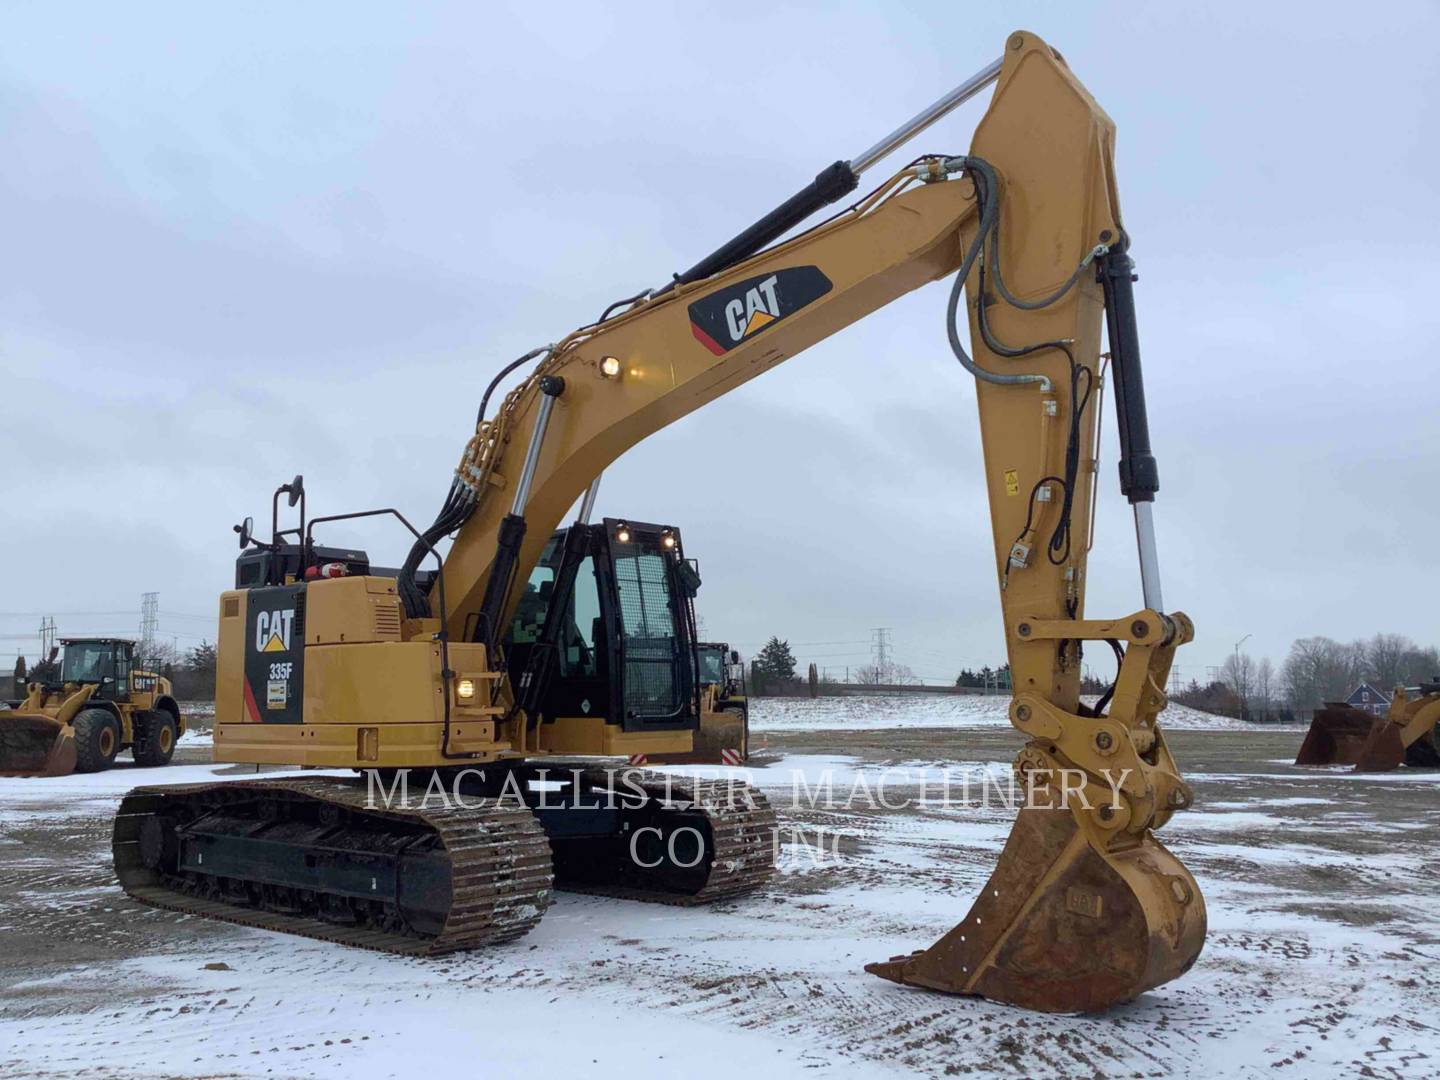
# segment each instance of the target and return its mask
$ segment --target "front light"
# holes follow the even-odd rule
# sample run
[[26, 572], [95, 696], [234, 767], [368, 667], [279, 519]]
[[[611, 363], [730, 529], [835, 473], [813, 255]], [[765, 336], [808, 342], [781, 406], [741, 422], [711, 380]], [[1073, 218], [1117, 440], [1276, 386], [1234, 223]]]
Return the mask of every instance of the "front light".
[[457, 685], [457, 695], [459, 699], [466, 701], [473, 699], [475, 695], [475, 684], [473, 679], [467, 678], [461, 678]]
[[617, 378], [621, 372], [621, 364], [617, 357], [611, 356], [604, 356], [600, 362], [600, 372], [603, 377], [610, 379]]
[[628, 543], [631, 539], [631, 533], [628, 525], [622, 523], [617, 526], [615, 534], [615, 539], [620, 543]]
[[675, 548], [676, 544], [676, 536], [671, 532], [667, 530], [662, 535], [662, 546], [667, 550]]

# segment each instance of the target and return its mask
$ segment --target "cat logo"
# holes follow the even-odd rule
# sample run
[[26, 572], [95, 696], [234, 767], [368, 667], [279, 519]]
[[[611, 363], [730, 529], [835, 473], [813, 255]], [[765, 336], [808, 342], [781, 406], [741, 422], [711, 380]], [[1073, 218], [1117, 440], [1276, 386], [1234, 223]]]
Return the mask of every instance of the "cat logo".
[[777, 275], [772, 274], [747, 290], [743, 300], [737, 297], [727, 302], [725, 309], [727, 326], [731, 341], [737, 343], [750, 333], [773, 321], [779, 314], [779, 303], [776, 293]]
[[764, 330], [830, 292], [833, 286], [829, 279], [815, 266], [801, 266], [782, 269], [770, 274], [742, 280], [692, 303], [688, 308], [693, 336], [715, 355], [722, 355]]
[[255, 647], [257, 651], [268, 652], [289, 652], [291, 645], [291, 636], [295, 610], [290, 608], [272, 611], [259, 610], [256, 615]]

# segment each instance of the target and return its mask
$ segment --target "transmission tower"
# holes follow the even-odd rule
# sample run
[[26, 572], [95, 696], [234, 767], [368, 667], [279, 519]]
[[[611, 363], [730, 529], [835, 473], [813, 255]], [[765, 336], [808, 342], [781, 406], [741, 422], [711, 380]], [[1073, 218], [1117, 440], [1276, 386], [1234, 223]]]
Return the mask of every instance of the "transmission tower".
[[152, 656], [158, 628], [158, 592], [147, 592], [142, 594], [142, 609], [139, 633], [140, 641], [140, 654], [143, 658]]
[[871, 649], [875, 662], [878, 679], [881, 683], [889, 682], [892, 663], [892, 658], [890, 636], [891, 628], [875, 628], [871, 630], [872, 636]]
[[57, 633], [56, 623], [53, 616], [42, 617], [42, 622], [39, 629], [39, 633], [41, 649], [40, 658], [42, 662], [48, 659], [54, 646]]

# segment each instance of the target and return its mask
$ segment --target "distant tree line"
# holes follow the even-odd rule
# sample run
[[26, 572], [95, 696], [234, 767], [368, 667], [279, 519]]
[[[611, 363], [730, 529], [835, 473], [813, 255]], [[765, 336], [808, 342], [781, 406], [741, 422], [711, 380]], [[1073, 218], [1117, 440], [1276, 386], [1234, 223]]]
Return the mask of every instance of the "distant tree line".
[[1009, 663], [1005, 663], [995, 670], [986, 665], [977, 671], [966, 668], [961, 670], [955, 681], [956, 686], [964, 688], [979, 688], [997, 690], [1008, 690], [1013, 687]]
[[1233, 651], [1219, 670], [1219, 678], [1203, 685], [1194, 680], [1171, 699], [1202, 710], [1264, 722], [1293, 721], [1329, 702], [1344, 701], [1361, 682], [1387, 694], [1402, 686], [1414, 686], [1440, 678], [1440, 649], [1420, 646], [1402, 634], [1378, 633], [1370, 638], [1344, 644], [1322, 635], [1295, 640], [1278, 671], [1267, 657], [1256, 662], [1248, 653]]

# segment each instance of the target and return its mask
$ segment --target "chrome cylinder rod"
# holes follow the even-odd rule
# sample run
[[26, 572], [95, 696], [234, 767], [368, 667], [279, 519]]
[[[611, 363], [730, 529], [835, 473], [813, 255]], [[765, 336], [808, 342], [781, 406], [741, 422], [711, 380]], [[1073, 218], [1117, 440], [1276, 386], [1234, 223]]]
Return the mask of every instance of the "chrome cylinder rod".
[[540, 379], [541, 396], [534, 429], [516, 486], [510, 514], [523, 517], [525, 504], [528, 498], [540, 453], [556, 399], [564, 390], [564, 378], [548, 374]]
[[594, 509], [600, 483], [603, 476], [603, 472], [595, 476], [582, 499], [576, 520], [576, 524], [588, 524]]
[[1158, 557], [1152, 512], [1153, 501], [1141, 501], [1133, 504], [1141, 578], [1144, 606], [1160, 613], [1164, 612], [1158, 563]]
[[997, 59], [876, 143], [848, 161], [850, 169], [858, 176], [888, 154], [930, 126], [997, 80], [1002, 67], [1002, 60]]

